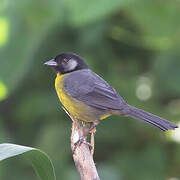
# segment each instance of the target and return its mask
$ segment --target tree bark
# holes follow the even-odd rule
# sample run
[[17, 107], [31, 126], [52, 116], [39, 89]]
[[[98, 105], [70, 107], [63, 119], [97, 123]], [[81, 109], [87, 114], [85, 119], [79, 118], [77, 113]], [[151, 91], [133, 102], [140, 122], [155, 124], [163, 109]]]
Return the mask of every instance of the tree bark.
[[78, 141], [81, 136], [82, 138], [83, 132], [83, 127], [80, 125], [78, 120], [70, 116], [73, 121], [72, 125], [71, 144], [71, 148], [73, 153], [73, 157], [75, 164], [76, 167], [80, 175], [81, 180], [100, 180], [96, 168], [93, 158], [92, 154], [90, 151], [89, 146], [87, 143], [86, 138], [84, 143], [82, 143], [76, 147], [75, 146], [75, 145]]

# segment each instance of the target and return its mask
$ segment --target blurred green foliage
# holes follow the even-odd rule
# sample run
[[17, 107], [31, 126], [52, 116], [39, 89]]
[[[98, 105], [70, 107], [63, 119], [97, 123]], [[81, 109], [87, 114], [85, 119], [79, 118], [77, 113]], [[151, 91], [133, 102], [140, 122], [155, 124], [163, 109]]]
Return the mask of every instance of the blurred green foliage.
[[[80, 179], [73, 164], [70, 148], [71, 121], [62, 110], [54, 88], [54, 72], [43, 66], [43, 62], [62, 52], [74, 52], [85, 58], [91, 68], [105, 79], [131, 104], [164, 117], [177, 123], [180, 117], [180, 53], [179, 49], [180, 41], [180, 0], [166, 0], [101, 0], [97, 1], [77, 0], [47, 0], [29, 1], [17, 0], [13, 1], [1, 0], [0, 5], [0, 124], [0, 141], [21, 144], [36, 147], [46, 152], [54, 162], [57, 179]], [[170, 133], [164, 133], [146, 124], [125, 117], [110, 117], [98, 126], [96, 136], [95, 160], [100, 174], [101, 179], [124, 180], [162, 180], [174, 177], [180, 178], [180, 144], [174, 141]], [[6, 164], [0, 165], [0, 179], [27, 180], [36, 178], [32, 170], [17, 159]]]

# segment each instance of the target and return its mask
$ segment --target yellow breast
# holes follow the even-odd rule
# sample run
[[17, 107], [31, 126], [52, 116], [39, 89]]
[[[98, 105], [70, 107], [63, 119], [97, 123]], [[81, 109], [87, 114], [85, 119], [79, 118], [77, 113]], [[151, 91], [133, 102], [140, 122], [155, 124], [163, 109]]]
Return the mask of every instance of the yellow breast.
[[62, 104], [65, 105], [66, 103], [67, 95], [64, 90], [64, 77], [67, 75], [60, 75], [58, 72], [57, 75], [55, 82], [55, 86], [57, 94]]
[[55, 82], [55, 85], [56, 91], [61, 102], [66, 109], [70, 114], [76, 118], [84, 121], [88, 121], [86, 115], [85, 110], [86, 112], [86, 108], [85, 105], [81, 102], [76, 100], [72, 97], [67, 94], [64, 87], [64, 77], [69, 74], [60, 75], [58, 72], [57, 75]]
[[66, 75], [67, 74], [63, 75], [60, 75], [58, 72], [57, 75], [55, 82], [55, 86], [57, 94], [62, 104], [66, 109], [67, 111], [68, 109], [68, 112], [72, 114], [75, 110], [73, 104], [72, 106], [73, 101], [72, 103], [72, 98], [66, 94], [68, 93], [65, 92], [64, 85], [64, 78]]

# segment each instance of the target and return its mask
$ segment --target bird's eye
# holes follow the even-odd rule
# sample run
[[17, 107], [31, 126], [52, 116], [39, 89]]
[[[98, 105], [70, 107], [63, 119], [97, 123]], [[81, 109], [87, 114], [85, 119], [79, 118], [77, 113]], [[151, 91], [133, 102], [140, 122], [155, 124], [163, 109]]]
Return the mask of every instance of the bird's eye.
[[62, 61], [62, 63], [63, 65], [67, 64], [68, 60], [64, 58]]

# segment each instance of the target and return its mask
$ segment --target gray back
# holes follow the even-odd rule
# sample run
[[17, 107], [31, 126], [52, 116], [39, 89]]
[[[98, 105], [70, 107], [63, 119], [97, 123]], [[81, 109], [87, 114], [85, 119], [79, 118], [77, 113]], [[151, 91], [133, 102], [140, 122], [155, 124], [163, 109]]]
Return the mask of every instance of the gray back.
[[64, 79], [64, 84], [66, 92], [71, 96], [76, 99], [80, 101], [81, 101], [89, 106], [105, 110], [119, 110], [123, 109], [123, 108], [126, 103], [121, 96], [117, 93], [115, 89], [111, 87], [108, 83], [95, 73], [93, 72], [89, 69], [84, 69], [86, 70], [80, 70], [69, 73]]

